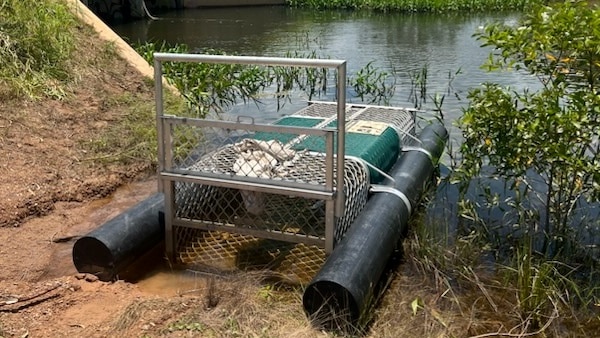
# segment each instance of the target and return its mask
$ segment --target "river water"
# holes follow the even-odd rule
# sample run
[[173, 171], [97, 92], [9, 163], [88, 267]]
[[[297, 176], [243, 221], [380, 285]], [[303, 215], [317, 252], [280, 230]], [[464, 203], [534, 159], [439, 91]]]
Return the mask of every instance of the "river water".
[[[283, 57], [289, 52], [305, 55], [315, 51], [319, 57], [347, 60], [348, 76], [351, 76], [370, 62], [379, 69], [396, 75], [395, 94], [389, 104], [399, 106], [414, 106], [414, 100], [411, 96], [411, 79], [426, 66], [427, 70], [427, 97], [436, 94], [445, 95], [443, 108], [450, 123], [460, 116], [462, 108], [467, 105], [466, 96], [468, 90], [485, 82], [492, 81], [518, 89], [535, 88], [539, 83], [529, 75], [515, 72], [489, 73], [479, 69], [491, 50], [480, 47], [481, 43], [472, 36], [486, 24], [494, 22], [515, 23], [518, 18], [517, 13], [397, 14], [343, 11], [318, 11], [288, 8], [284, 6], [225, 8], [212, 8], [169, 12], [157, 14], [158, 20], [143, 20], [113, 26], [114, 30], [132, 44], [149, 41], [187, 44], [192, 50], [200, 52], [213, 49], [240, 55]], [[430, 98], [423, 104], [423, 108], [433, 108]]]
[[[393, 14], [344, 11], [318, 11], [288, 8], [284, 6], [264, 6], [266, 7], [212, 8], [159, 13], [156, 20], [143, 20], [112, 26], [114, 30], [130, 43], [161, 42], [186, 44], [194, 51], [201, 52], [213, 49], [239, 55], [282, 57], [290, 52], [305, 55], [315, 51], [320, 57], [347, 60], [349, 78], [370, 62], [381, 70], [396, 74], [395, 94], [389, 104], [397, 106], [414, 106], [414, 99], [411, 95], [413, 76], [425, 67], [427, 71], [427, 95], [445, 95], [443, 108], [454, 151], [460, 142], [460, 133], [454, 123], [468, 103], [466, 97], [469, 90], [485, 82], [494, 82], [511, 87], [516, 90], [540, 88], [537, 80], [530, 75], [513, 71], [488, 73], [480, 68], [490, 53], [490, 48], [483, 48], [473, 35], [487, 24], [496, 22], [516, 24], [519, 13]], [[451, 187], [440, 187], [431, 213], [444, 220], [445, 225], [457, 223], [457, 189]], [[259, 108], [262, 113], [256, 120], [268, 122], [304, 106], [306, 102], [291, 103], [282, 112], [274, 102], [266, 102]], [[429, 98], [421, 108], [430, 110], [435, 108]], [[504, 211], [495, 215], [490, 215], [489, 219], [503, 219]], [[493, 189], [502, 195], [508, 194], [501, 186]], [[357, 98], [348, 97], [349, 101], [358, 102]], [[472, 195], [476, 199], [479, 194], [477, 190]], [[449, 163], [447, 155], [443, 160]]]

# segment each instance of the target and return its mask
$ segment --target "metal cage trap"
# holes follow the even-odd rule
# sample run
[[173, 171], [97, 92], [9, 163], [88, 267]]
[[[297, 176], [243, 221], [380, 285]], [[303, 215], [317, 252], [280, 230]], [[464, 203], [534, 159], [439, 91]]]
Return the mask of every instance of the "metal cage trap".
[[[159, 169], [159, 186], [165, 197], [165, 234], [167, 255], [176, 262], [197, 270], [222, 274], [251, 269], [268, 271], [279, 279], [295, 284], [308, 282], [317, 271], [367, 203], [371, 184], [383, 181], [401, 153], [403, 145], [410, 144], [415, 134], [415, 110], [345, 103], [346, 62], [337, 60], [299, 59], [155, 53], [155, 66]], [[191, 118], [164, 114], [162, 98], [162, 63], [167, 61], [333, 68], [337, 70], [337, 102], [309, 102], [306, 107], [271, 124], [255, 123], [252, 118], [229, 121]]]

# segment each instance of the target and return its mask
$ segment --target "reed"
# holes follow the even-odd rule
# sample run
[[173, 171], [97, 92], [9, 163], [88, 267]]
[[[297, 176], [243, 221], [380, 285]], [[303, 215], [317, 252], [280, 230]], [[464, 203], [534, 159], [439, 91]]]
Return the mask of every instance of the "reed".
[[[335, 83], [335, 75], [324, 68], [290, 67], [263, 67], [243, 65], [229, 65], [194, 63], [178, 63], [168, 62], [163, 65], [165, 77], [182, 93], [195, 117], [203, 118], [212, 112], [222, 113], [238, 102], [257, 102], [269, 95], [278, 100], [288, 98], [293, 90], [302, 91], [309, 100], [335, 92], [329, 85]], [[370, 63], [348, 78], [348, 86], [355, 90], [351, 94], [365, 102], [388, 102], [394, 94], [395, 74], [384, 72]], [[145, 43], [134, 48], [149, 62], [153, 62], [153, 52], [190, 53], [189, 47], [185, 45], [168, 46], [163, 44]], [[305, 53], [287, 52], [284, 57], [293, 58], [321, 58], [316, 51]], [[208, 54], [224, 54], [223, 52], [214, 50], [202, 51]]]
[[529, 5], [541, 1], [533, 0], [453, 0], [454, 1], [446, 0], [287, 0], [288, 6], [311, 8], [320, 10], [329, 9], [373, 10], [383, 12], [437, 12], [435, 13], [462, 11], [460, 12], [477, 11], [521, 10]]

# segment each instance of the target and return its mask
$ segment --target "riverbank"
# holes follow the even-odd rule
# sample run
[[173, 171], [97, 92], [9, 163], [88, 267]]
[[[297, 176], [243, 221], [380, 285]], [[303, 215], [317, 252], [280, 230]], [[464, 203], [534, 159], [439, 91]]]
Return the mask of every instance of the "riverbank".
[[[98, 281], [91, 275], [80, 275], [74, 270], [70, 254], [74, 240], [155, 191], [155, 145], [152, 83], [117, 53], [116, 43], [104, 41], [84, 22], [76, 20], [68, 26], [60, 22], [61, 37], [72, 33], [74, 51], [64, 60], [68, 76], [47, 78], [34, 97], [8, 89], [3, 77], [0, 82], [3, 103], [0, 107], [0, 153], [2, 157], [3, 181], [0, 192], [0, 337], [241, 337], [343, 337], [342, 333], [320, 330], [311, 326], [302, 309], [301, 298], [302, 290], [266, 282], [259, 271], [226, 278], [171, 270], [159, 255], [144, 266], [146, 274], [139, 278], [106, 283]], [[478, 263], [482, 249], [475, 238], [464, 237], [453, 246], [446, 246], [444, 240], [427, 242], [423, 233], [413, 231], [402, 245], [402, 262], [390, 273], [386, 292], [368, 312], [368, 321], [359, 337], [477, 337], [509, 336], [576, 337], [593, 336], [600, 328], [596, 315], [588, 316], [566, 310], [543, 320], [550, 325], [536, 331], [522, 324], [525, 319], [515, 305], [518, 301], [515, 289], [495, 274], [490, 267]], [[56, 16], [46, 15], [42, 17], [23, 16], [16, 27], [27, 27]], [[15, 40], [20, 36], [2, 35], [2, 41]], [[47, 47], [55, 41], [44, 40], [38, 47]], [[12, 0], [9, 5], [24, 4], [19, 0]], [[25, 5], [46, 4], [48, 0]], [[164, 269], [151, 269], [154, 264]]]

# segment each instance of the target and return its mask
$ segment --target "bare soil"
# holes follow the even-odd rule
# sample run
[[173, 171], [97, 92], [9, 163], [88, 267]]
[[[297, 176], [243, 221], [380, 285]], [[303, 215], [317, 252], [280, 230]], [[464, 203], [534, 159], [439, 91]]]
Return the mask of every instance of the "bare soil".
[[119, 123], [128, 115], [128, 106], [116, 104], [114, 98], [125, 93], [132, 93], [139, 100], [153, 100], [151, 83], [120, 58], [111, 64], [99, 62], [97, 57], [107, 45], [92, 35], [87, 29], [81, 28], [84, 42], [78, 52], [83, 61], [72, 65], [77, 74], [61, 99], [25, 99], [3, 98], [0, 104], [0, 168], [1, 175], [0, 194], [0, 337], [119, 336], [110, 332], [119, 313], [138, 298], [147, 297], [133, 284], [123, 282], [103, 283], [90, 276], [77, 274], [71, 260], [71, 249], [74, 241], [154, 192], [156, 187], [151, 162], [146, 160], [108, 163], [98, 163], [86, 144], [104, 134], [112, 124]]
[[[246, 276], [239, 280], [224, 281], [209, 277], [171, 271], [158, 248], [140, 264], [141, 268], [133, 278], [114, 282], [101, 282], [93, 275], [77, 273], [72, 260], [72, 248], [76, 240], [156, 192], [155, 163], [149, 158], [125, 158], [111, 155], [126, 153], [132, 145], [118, 140], [127, 138], [128, 128], [114, 128], [132, 120], [153, 119], [153, 83], [114, 54], [115, 47], [101, 39], [87, 26], [82, 25], [77, 32], [78, 45], [76, 54], [70, 65], [75, 75], [56, 99], [27, 99], [2, 96], [5, 92], [0, 88], [0, 237], [0, 338], [17, 337], [224, 337], [268, 336], [277, 337], [317, 337], [328, 335], [312, 328], [308, 324], [297, 292], [288, 293], [292, 298], [279, 303], [273, 290], [260, 284], [258, 278]], [[113, 146], [98, 152], [94, 145], [104, 142]]]

